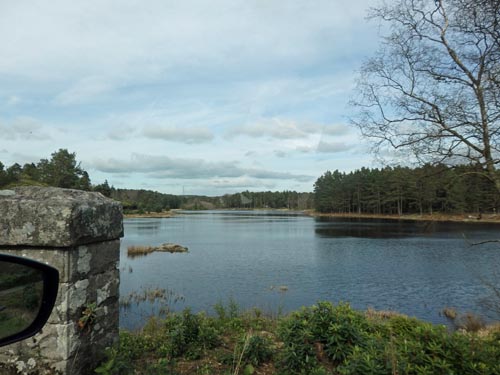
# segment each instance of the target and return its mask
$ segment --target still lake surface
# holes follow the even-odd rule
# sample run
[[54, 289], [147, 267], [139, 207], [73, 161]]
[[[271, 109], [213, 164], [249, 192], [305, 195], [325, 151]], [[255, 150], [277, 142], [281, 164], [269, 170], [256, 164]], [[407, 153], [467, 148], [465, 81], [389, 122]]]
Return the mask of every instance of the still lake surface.
[[[500, 238], [500, 225], [480, 223], [450, 223], [328, 218], [314, 218], [295, 213], [276, 211], [185, 211], [171, 218], [148, 218], [124, 219], [125, 235], [121, 242], [120, 267], [121, 281], [119, 294], [123, 297], [135, 291], [154, 288], [163, 288], [184, 298], [180, 302], [170, 298], [169, 306], [173, 311], [189, 307], [195, 312], [204, 310], [210, 313], [215, 303], [227, 303], [231, 297], [242, 308], [257, 307], [270, 314], [290, 311], [305, 305], [311, 305], [320, 300], [347, 301], [355, 308], [391, 309], [435, 323], [447, 323], [440, 313], [444, 307], [454, 307], [463, 312], [474, 312], [487, 318], [489, 314], [480, 301], [491, 294], [484, 281], [492, 282], [500, 286], [500, 245], [494, 243], [471, 247], [469, 242]], [[120, 324], [122, 328], [135, 329], [144, 324], [145, 318], [158, 311], [158, 304], [146, 302], [120, 309]], [[127, 247], [133, 245], [158, 245], [167, 241], [189, 247], [189, 253], [174, 254], [157, 252], [141, 257], [127, 258]]]

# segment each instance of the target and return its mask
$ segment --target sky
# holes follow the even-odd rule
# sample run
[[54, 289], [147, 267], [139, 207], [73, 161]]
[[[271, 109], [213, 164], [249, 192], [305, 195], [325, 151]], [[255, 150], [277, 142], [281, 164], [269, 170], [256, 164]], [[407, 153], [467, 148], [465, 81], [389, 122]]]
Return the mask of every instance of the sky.
[[355, 84], [361, 64], [375, 52], [380, 42], [377, 25], [365, 19], [367, 10], [374, 2], [366, 0], [139, 0], [1, 0], [0, 9], [0, 160], [5, 164], [36, 162], [61, 148], [74, 152], [95, 185], [106, 181], [118, 188], [150, 189], [166, 193], [218, 195], [243, 191], [283, 190], [312, 191], [315, 180], [327, 170], [351, 171], [374, 163], [367, 144], [349, 121], [352, 110], [348, 103], [355, 93]]

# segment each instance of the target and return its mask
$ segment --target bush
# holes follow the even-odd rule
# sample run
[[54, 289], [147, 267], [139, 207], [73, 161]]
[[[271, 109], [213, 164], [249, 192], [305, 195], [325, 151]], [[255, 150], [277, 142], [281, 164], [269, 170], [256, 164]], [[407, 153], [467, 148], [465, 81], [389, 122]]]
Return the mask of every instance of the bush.
[[[338, 368], [340, 373], [346, 375], [363, 373], [378, 374], [391, 374], [395, 373], [404, 374], [495, 374], [498, 370], [499, 342], [487, 344], [476, 336], [466, 335], [459, 333], [450, 334], [444, 326], [436, 326], [406, 317], [394, 317], [383, 323], [374, 324], [376, 330], [369, 336], [367, 344], [363, 349], [357, 347], [352, 353]], [[495, 360], [493, 352], [498, 354]]]
[[244, 350], [242, 357], [242, 362], [245, 364], [251, 364], [255, 366], [259, 366], [263, 363], [268, 362], [272, 357], [274, 352], [272, 347], [272, 343], [270, 339], [257, 335], [251, 335], [248, 339], [245, 346], [245, 340], [242, 340], [239, 345], [241, 349], [240, 350]]
[[165, 319], [162, 338], [164, 339], [162, 355], [163, 354], [173, 358], [183, 356], [192, 359], [198, 359], [205, 350], [214, 348], [219, 342], [219, 333], [212, 321], [203, 314], [192, 314], [190, 310], [186, 309], [180, 314], [171, 315]]
[[[151, 319], [140, 333], [120, 332], [120, 344], [107, 351], [107, 360], [95, 371], [104, 374], [183, 374], [200, 373], [197, 369], [204, 369], [202, 373], [232, 374], [236, 368], [242, 374], [260, 373], [259, 367], [281, 374], [321, 375], [332, 374], [350, 375], [363, 374], [383, 375], [402, 374], [476, 374], [487, 375], [500, 374], [500, 330], [493, 330], [485, 336], [467, 332], [450, 333], [445, 326], [437, 326], [397, 314], [364, 314], [354, 310], [347, 304], [334, 305], [322, 301], [316, 305], [293, 313], [277, 322], [250, 314], [236, 314], [236, 307], [227, 308], [219, 306], [217, 319], [201, 314], [194, 314], [189, 310], [169, 315], [164, 319]], [[267, 333], [251, 334], [255, 321], [267, 327]], [[243, 332], [249, 332], [242, 338]]]
[[318, 366], [318, 358], [322, 359], [322, 350], [334, 364], [339, 364], [352, 354], [355, 347], [366, 347], [370, 326], [366, 318], [362, 313], [355, 311], [347, 304], [341, 304], [334, 306], [328, 302], [320, 302], [316, 306], [305, 308], [285, 319], [279, 328], [280, 338], [284, 341], [284, 346], [282, 362], [287, 370], [299, 373], [303, 369], [310, 370]]
[[244, 327], [243, 316], [240, 312], [239, 308], [237, 304], [234, 299], [230, 298], [226, 307], [221, 301], [213, 306], [214, 310], [216, 314], [218, 324], [221, 329], [226, 330], [244, 332]]
[[278, 327], [278, 333], [279, 337], [283, 342], [283, 347], [281, 352], [280, 367], [285, 371], [292, 374], [300, 373], [304, 371], [308, 372], [317, 366], [318, 362], [315, 356], [315, 351], [313, 346], [314, 336], [311, 329], [311, 325], [308, 318], [309, 310], [304, 308], [300, 311], [292, 314], [281, 322]]
[[407, 317], [395, 315], [387, 318], [370, 320], [362, 313], [352, 310], [348, 304], [341, 304], [334, 306], [329, 303], [321, 302], [316, 306], [302, 309], [283, 320], [279, 328], [279, 333], [284, 345], [281, 355], [281, 365], [285, 373], [295, 374], [310, 373], [325, 361], [322, 351], [326, 353], [328, 364], [344, 375], [357, 374], [371, 374], [378, 375], [398, 373], [403, 374], [498, 374], [500, 359], [500, 341], [491, 338], [488, 342], [475, 336], [458, 333], [450, 334], [444, 326], [436, 326]]

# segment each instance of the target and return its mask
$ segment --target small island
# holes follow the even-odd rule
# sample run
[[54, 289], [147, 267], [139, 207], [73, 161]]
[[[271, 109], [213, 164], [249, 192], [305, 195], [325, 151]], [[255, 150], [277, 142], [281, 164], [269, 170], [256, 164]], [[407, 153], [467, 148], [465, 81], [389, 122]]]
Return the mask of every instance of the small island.
[[129, 246], [127, 249], [127, 254], [129, 257], [144, 256], [149, 254], [153, 252], [159, 252], [180, 253], [184, 253], [188, 252], [188, 248], [177, 244], [169, 243], [165, 243], [158, 246]]

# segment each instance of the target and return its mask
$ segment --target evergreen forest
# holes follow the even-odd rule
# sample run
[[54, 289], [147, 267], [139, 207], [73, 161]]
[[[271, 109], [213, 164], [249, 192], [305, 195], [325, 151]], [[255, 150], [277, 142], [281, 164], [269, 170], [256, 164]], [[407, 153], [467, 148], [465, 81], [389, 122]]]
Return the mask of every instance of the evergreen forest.
[[416, 214], [433, 214], [496, 213], [500, 205], [500, 197], [493, 181], [478, 167], [461, 165], [453, 167], [429, 164], [414, 168], [400, 166], [369, 169], [363, 168], [351, 172], [327, 171], [315, 181], [313, 193], [290, 191], [274, 191], [253, 192], [247, 191], [219, 196], [176, 195], [141, 189], [119, 189], [109, 185], [107, 181], [101, 184], [93, 185], [88, 174], [77, 161], [75, 153], [71, 153], [64, 148], [52, 153], [51, 159], [41, 159], [38, 163], [14, 164], [6, 168], [0, 161], [0, 188], [7, 188], [20, 185], [32, 185], [53, 186], [99, 192], [106, 196], [122, 202], [125, 213], [159, 212], [180, 208], [196, 210], [205, 209], [268, 209], [315, 210], [323, 213], [395, 215]]
[[328, 171], [318, 178], [314, 186], [314, 206], [317, 211], [327, 213], [389, 214], [393, 215], [416, 214], [431, 214], [435, 213], [454, 214], [493, 212], [497, 212], [500, 204], [500, 198], [494, 182], [490, 180], [482, 170], [472, 166], [460, 166], [450, 167], [443, 165], [432, 165], [428, 164], [417, 168], [401, 167], [402, 166], [370, 169], [366, 168], [347, 173], [336, 170], [332, 172]]

